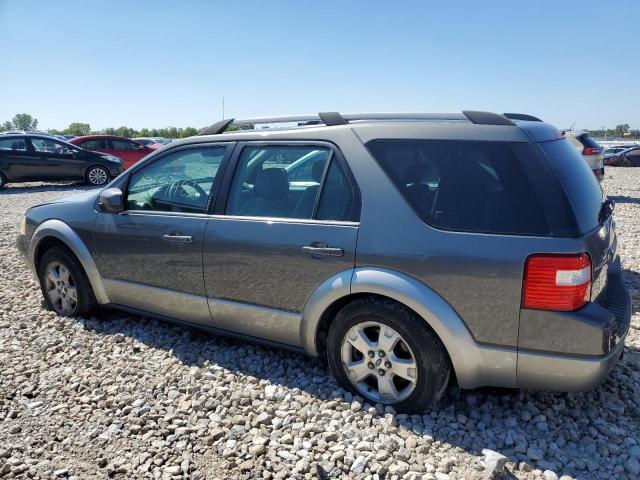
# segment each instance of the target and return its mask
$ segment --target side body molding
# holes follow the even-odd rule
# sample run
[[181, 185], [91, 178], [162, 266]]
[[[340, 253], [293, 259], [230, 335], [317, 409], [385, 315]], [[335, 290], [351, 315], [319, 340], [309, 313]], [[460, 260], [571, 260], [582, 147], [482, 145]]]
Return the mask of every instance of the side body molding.
[[421, 282], [400, 272], [388, 269], [372, 267], [363, 267], [342, 272], [323, 283], [311, 296], [305, 306], [301, 330], [301, 342], [307, 353], [317, 356], [316, 337], [318, 325], [323, 312], [335, 301], [349, 294], [370, 293], [389, 297], [409, 307], [425, 320], [440, 338], [448, 352], [460, 387], [465, 388], [474, 388], [486, 385], [516, 387], [517, 351], [489, 346], [477, 343], [456, 311], [439, 295]]
[[47, 237], [54, 237], [63, 242], [74, 253], [81, 263], [92, 286], [97, 301], [101, 304], [106, 304], [110, 303], [109, 298], [104, 287], [103, 282], [96, 265], [87, 247], [78, 235], [73, 230], [69, 225], [59, 220], [51, 219], [40, 224], [36, 229], [30, 240], [28, 255], [30, 265], [35, 274], [35, 252], [40, 241]]

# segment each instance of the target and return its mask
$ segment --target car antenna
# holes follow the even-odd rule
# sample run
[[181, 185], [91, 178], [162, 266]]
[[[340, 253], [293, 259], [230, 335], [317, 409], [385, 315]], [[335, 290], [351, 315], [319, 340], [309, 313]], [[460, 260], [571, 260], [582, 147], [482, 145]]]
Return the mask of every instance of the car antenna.
[[576, 122], [575, 120], [571, 125], [569, 129], [569, 131], [572, 131], [574, 126]]

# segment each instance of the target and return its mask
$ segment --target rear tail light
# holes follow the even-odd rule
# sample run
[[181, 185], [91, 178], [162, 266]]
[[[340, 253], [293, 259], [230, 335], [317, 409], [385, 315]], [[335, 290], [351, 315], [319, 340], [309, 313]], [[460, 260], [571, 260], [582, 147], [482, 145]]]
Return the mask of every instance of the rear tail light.
[[588, 147], [583, 149], [583, 154], [586, 155], [597, 155], [601, 154], [602, 150], [601, 148], [592, 148]]
[[543, 310], [566, 311], [571, 311], [579, 309], [590, 299], [591, 281], [591, 261], [586, 253], [574, 255], [534, 255], [529, 257], [525, 264], [523, 283], [522, 308]]

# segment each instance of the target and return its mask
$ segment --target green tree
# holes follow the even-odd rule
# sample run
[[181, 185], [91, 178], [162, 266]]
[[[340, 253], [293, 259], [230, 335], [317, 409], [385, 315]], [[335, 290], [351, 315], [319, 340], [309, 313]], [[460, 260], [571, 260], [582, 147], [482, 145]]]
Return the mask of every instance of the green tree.
[[0, 131], [3, 131], [10, 130], [13, 128], [13, 124], [9, 121], [6, 121], [1, 124], [0, 125]]
[[196, 128], [192, 127], [186, 127], [182, 132], [182, 138], [193, 136], [197, 135], [198, 131]]
[[82, 136], [91, 134], [91, 129], [89, 124], [85, 123], [73, 122], [63, 131], [64, 136], [65, 135]]
[[115, 130], [115, 134], [121, 136], [129, 138], [135, 135], [135, 130], [129, 127], [125, 126], [121, 126]]
[[615, 127], [615, 135], [619, 137], [622, 137], [624, 133], [626, 133], [629, 129], [630, 128], [629, 124], [620, 124]]
[[34, 118], [30, 115], [25, 113], [15, 115], [12, 121], [13, 126], [15, 129], [27, 131], [34, 130], [36, 129], [38, 124], [38, 120]]

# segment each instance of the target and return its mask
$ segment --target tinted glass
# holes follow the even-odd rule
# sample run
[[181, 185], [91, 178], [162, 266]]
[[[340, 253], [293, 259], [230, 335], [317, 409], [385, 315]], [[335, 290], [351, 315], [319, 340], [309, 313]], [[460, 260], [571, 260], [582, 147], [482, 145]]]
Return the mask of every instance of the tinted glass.
[[16, 138], [10, 138], [8, 139], [0, 139], [0, 150], [26, 151], [26, 143], [24, 139]]
[[131, 210], [140, 210], [205, 213], [207, 210], [217, 172], [225, 155], [226, 147], [208, 147], [182, 150], [162, 157], [133, 174], [130, 181], [126, 199], [126, 209]]
[[640, 156], [640, 149], [637, 149], [629, 151], [627, 153], [628, 156]]
[[579, 139], [585, 148], [601, 148], [600, 146], [594, 139], [587, 135], [582, 135]]
[[356, 197], [352, 188], [347, 178], [339, 164], [336, 160], [332, 160], [328, 170], [322, 187], [322, 191], [317, 211], [316, 218], [320, 220], [354, 221], [358, 220], [355, 207]]
[[551, 166], [557, 174], [568, 196], [574, 210], [580, 233], [585, 233], [598, 226], [598, 216], [601, 206], [603, 194], [599, 184], [588, 165], [569, 143], [565, 139], [540, 143], [541, 147], [549, 159]]
[[503, 142], [422, 140], [373, 140], [366, 145], [369, 150], [419, 216], [430, 225], [441, 229], [482, 233], [548, 235], [548, 229], [542, 210], [530, 183], [510, 145]]
[[75, 151], [71, 146], [60, 142], [48, 139], [38, 138], [31, 138], [30, 140], [36, 152], [40, 152], [58, 154], [62, 155], [72, 153]]
[[89, 150], [102, 149], [106, 149], [108, 148], [107, 141], [105, 140], [90, 140], [84, 142], [80, 144], [82, 148], [88, 149]]
[[[310, 219], [324, 169], [331, 153], [328, 148], [311, 146], [260, 146], [244, 148], [241, 154], [231, 188], [226, 213], [230, 215], [291, 218]], [[308, 169], [310, 174], [301, 181], [295, 172]]]
[[141, 145], [136, 143], [122, 140], [112, 140], [111, 142], [114, 150], [137, 150]]

